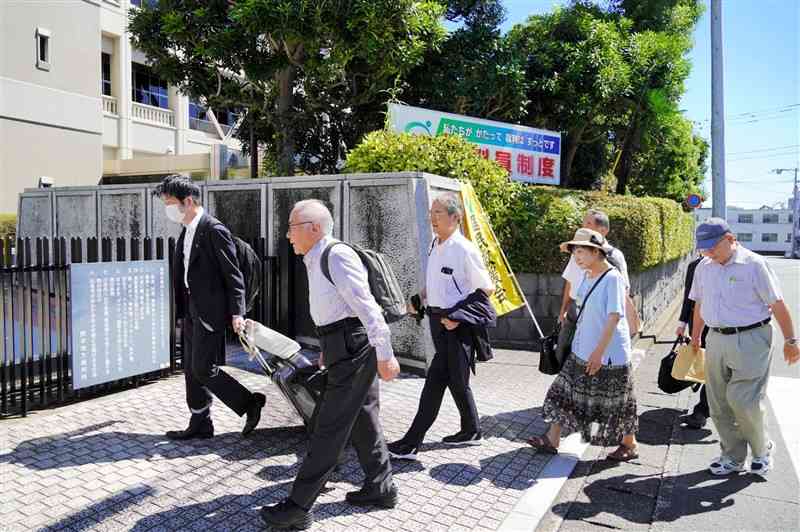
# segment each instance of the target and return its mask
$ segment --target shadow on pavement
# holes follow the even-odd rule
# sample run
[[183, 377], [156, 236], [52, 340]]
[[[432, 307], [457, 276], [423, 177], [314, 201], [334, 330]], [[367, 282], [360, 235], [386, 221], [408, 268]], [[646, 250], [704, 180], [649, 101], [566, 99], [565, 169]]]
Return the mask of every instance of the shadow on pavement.
[[[640, 430], [636, 438], [642, 443], [653, 445], [670, 445], [673, 428], [678, 417], [683, 416], [683, 411], [672, 408], [655, 408], [641, 413], [639, 417]], [[719, 443], [717, 439], [706, 439], [712, 434], [711, 430], [705, 428], [699, 429], [691, 429], [687, 427], [682, 427], [678, 434], [681, 443], [706, 445]]]
[[[626, 522], [640, 524], [650, 524], [653, 516], [652, 507], [656, 501], [650, 495], [657, 494], [661, 483], [661, 475], [639, 475], [627, 473], [618, 476], [596, 480], [584, 487], [583, 492], [588, 502], [580, 500], [569, 503], [558, 504], [551, 510], [556, 514], [562, 516], [565, 521], [586, 521], [602, 513], [614, 515]], [[747, 474], [733, 475], [724, 478], [714, 477], [705, 470], [674, 476], [675, 484], [684, 491], [680, 495], [683, 504], [662, 514], [660, 521], [668, 522], [692, 515], [718, 511], [735, 505], [735, 501], [731, 496], [742, 491], [751, 484], [763, 480], [755, 476]]]
[[225, 460], [233, 462], [244, 458], [255, 459], [305, 452], [306, 432], [303, 426], [257, 429], [248, 437], [247, 445], [242, 445], [241, 436], [236, 432], [217, 434], [211, 439], [177, 442], [169, 440], [164, 436], [155, 434], [113, 431], [109, 432], [96, 432], [122, 422], [116, 420], [42, 438], [23, 441], [12, 451], [0, 456], [0, 464], [11, 463], [35, 470], [44, 470], [91, 464], [98, 464], [135, 459], [147, 459], [155, 457], [174, 458], [190, 457], [200, 455], [217, 454]]
[[[266, 528], [258, 514], [261, 507], [278, 502], [286, 497], [291, 486], [291, 481], [258, 489], [250, 494], [226, 495], [204, 502], [171, 508], [160, 512], [143, 514], [151, 509], [143, 509], [140, 514], [136, 509], [145, 499], [154, 495], [154, 489], [148, 486], [140, 490], [138, 494], [132, 496], [128, 491], [99, 502], [50, 526], [46, 530], [114, 530], [122, 528], [136, 532], [155, 529], [162, 530], [197, 530], [230, 531], [244, 528], [261, 529]], [[335, 516], [365, 514], [380, 509], [371, 507], [354, 507], [344, 501], [317, 504], [313, 509], [315, 521], [320, 522]], [[157, 505], [160, 501], [156, 498], [146, 501]]]

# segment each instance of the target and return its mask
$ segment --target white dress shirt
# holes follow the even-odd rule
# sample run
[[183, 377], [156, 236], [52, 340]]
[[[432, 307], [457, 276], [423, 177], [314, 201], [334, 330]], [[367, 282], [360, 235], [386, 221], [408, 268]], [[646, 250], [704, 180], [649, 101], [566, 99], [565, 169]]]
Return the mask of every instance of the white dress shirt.
[[328, 260], [329, 272], [334, 284], [330, 283], [322, 272], [321, 265], [322, 252], [327, 245], [338, 240], [330, 236], [326, 236], [316, 243], [303, 258], [308, 274], [310, 314], [316, 326], [324, 326], [349, 317], [357, 317], [365, 327], [369, 342], [376, 350], [377, 360], [388, 361], [394, 356], [391, 341], [391, 334], [380, 307], [375, 300], [369, 288], [366, 268], [354, 250], [346, 245], [337, 245], [330, 250]]
[[429, 306], [447, 309], [452, 307], [478, 289], [493, 290], [495, 286], [485, 266], [480, 252], [476, 245], [462, 235], [458, 229], [448, 239], [441, 243], [435, 239], [428, 258], [426, 273], [426, 286], [427, 302]]
[[184, 277], [184, 281], [186, 288], [189, 288], [188, 281], [188, 268], [191, 255], [192, 246], [197, 227], [204, 212], [203, 207], [198, 207], [197, 212], [195, 216], [190, 223], [185, 225], [186, 231], [184, 238], [183, 251]]
[[724, 265], [713, 261], [707, 257], [697, 264], [689, 298], [701, 305], [700, 316], [709, 327], [740, 327], [750, 325], [764, 320], [772, 315], [769, 306], [783, 299], [777, 278], [765, 258], [737, 244], [731, 258]]

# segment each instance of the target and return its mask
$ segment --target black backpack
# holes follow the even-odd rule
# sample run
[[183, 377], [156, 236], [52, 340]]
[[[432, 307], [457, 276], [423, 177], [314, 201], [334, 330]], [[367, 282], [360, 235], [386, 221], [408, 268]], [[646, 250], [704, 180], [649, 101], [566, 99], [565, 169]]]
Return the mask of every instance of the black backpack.
[[336, 241], [328, 245], [323, 251], [321, 259], [321, 267], [323, 274], [330, 283], [335, 285], [330, 275], [329, 266], [329, 256], [331, 248], [338, 244], [344, 244], [350, 247], [356, 252], [367, 271], [370, 290], [377, 303], [381, 307], [386, 322], [391, 323], [399, 320], [407, 315], [406, 300], [395, 274], [381, 253], [349, 243]]
[[245, 307], [247, 313], [251, 312], [260, 290], [262, 275], [262, 264], [261, 260], [251, 246], [246, 242], [240, 238], [232, 235], [236, 250], [237, 260], [239, 264], [239, 268], [243, 276], [245, 289]]

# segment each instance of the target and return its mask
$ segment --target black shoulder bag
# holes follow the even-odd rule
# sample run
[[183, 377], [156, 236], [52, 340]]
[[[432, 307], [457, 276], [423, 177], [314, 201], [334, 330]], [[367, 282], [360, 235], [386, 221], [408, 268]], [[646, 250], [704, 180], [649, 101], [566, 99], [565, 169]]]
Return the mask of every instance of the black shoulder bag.
[[577, 328], [577, 324], [589, 298], [593, 291], [612, 268], [608, 268], [592, 286], [588, 293], [574, 322], [565, 317], [564, 323], [557, 322], [555, 327], [552, 333], [541, 340], [539, 371], [544, 374], [550, 375], [554, 375], [559, 373], [567, 357], [571, 351], [571, 346], [574, 335]]

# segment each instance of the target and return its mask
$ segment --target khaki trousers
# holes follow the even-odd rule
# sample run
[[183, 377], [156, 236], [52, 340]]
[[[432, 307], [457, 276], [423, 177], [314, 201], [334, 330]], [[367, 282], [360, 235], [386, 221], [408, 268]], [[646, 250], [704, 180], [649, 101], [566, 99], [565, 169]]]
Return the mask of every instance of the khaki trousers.
[[758, 328], [727, 336], [710, 329], [707, 339], [706, 360], [706, 386], [711, 416], [719, 433], [722, 454], [740, 463], [745, 463], [749, 444], [752, 456], [764, 456], [768, 440], [764, 403], [772, 358], [771, 354], [773, 331], [772, 325], [768, 324]]

